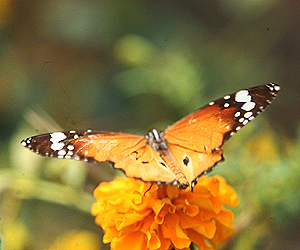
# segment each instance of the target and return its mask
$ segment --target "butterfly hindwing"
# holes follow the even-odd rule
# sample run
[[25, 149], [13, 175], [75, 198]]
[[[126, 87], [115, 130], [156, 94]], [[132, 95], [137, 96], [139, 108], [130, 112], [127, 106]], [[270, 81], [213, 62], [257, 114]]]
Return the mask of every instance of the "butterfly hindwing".
[[171, 154], [175, 157], [177, 161], [181, 166], [181, 168], [189, 183], [189, 186], [194, 186], [191, 184], [195, 184], [200, 176], [209, 172], [210, 172], [217, 163], [223, 161], [223, 150], [221, 149], [215, 150], [214, 152], [210, 153], [197, 152], [193, 150], [187, 149], [180, 146], [170, 144], [168, 147]]
[[127, 177], [133, 177], [148, 182], [162, 184], [172, 184], [177, 182], [176, 177], [174, 173], [168, 167], [160, 157], [159, 153], [154, 150], [151, 146], [147, 145], [133, 151], [127, 158], [120, 162], [116, 162], [112, 165], [116, 168], [123, 170]]

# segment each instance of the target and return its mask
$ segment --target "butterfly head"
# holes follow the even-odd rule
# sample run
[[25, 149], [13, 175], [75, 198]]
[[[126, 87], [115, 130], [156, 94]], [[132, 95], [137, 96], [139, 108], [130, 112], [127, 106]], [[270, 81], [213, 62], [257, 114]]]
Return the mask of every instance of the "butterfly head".
[[148, 143], [155, 151], [162, 150], [167, 150], [167, 145], [166, 141], [164, 137], [164, 132], [161, 131], [157, 129], [152, 129], [146, 134], [145, 138], [147, 139]]

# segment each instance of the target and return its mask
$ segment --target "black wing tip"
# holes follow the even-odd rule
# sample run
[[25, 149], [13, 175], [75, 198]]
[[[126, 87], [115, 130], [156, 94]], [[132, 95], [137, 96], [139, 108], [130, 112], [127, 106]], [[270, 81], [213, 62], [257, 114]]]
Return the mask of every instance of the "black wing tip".
[[280, 91], [281, 90], [281, 86], [275, 83], [269, 83], [264, 85], [272, 92], [275, 92], [276, 93]]
[[80, 161], [89, 162], [98, 162], [92, 157], [87, 157], [80, 154], [76, 154], [75, 146], [70, 144], [70, 141], [77, 139], [81, 136], [83, 136], [91, 132], [91, 130], [81, 131], [70, 130], [66, 132], [55, 132], [42, 134], [27, 138], [22, 140], [20, 144], [35, 153], [45, 157], [52, 157], [60, 159], [72, 159]]
[[22, 146], [27, 147], [31, 144], [33, 137], [29, 137], [27, 138], [22, 140], [20, 143]]

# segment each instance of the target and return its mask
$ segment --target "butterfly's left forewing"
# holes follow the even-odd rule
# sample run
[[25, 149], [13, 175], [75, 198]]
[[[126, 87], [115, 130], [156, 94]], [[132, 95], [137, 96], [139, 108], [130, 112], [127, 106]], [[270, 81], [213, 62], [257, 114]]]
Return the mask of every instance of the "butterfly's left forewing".
[[88, 131], [84, 132], [76, 131], [71, 131], [67, 132], [57, 132], [35, 136], [24, 140], [20, 144], [43, 156], [80, 160], [88, 162], [101, 162], [110, 161], [115, 168], [120, 169], [129, 177], [133, 177], [144, 181], [156, 183], [171, 183], [176, 181], [174, 173], [164, 165], [158, 153], [149, 146], [144, 136], [124, 133], [119, 133], [95, 131]]
[[123, 133], [103, 132], [92, 131], [88, 130], [88, 131], [55, 132], [51, 133], [38, 135], [24, 140], [20, 144], [43, 156], [80, 160], [92, 162], [95, 161], [101, 162], [102, 161], [121, 161], [132, 151], [146, 144], [143, 136]]

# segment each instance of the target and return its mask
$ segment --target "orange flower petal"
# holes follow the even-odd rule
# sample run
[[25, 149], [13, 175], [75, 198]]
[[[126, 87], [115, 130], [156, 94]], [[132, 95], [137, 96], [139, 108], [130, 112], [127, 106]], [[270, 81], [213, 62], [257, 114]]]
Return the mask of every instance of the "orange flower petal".
[[111, 244], [111, 249], [126, 250], [130, 249], [131, 250], [136, 250], [147, 249], [146, 244], [145, 235], [141, 232], [137, 231], [135, 231], [126, 234], [120, 237], [114, 239]]
[[192, 241], [199, 249], [210, 250], [218, 246], [233, 234], [233, 227], [232, 222], [233, 216], [232, 212], [223, 208], [223, 205], [236, 206], [238, 203], [237, 197], [233, 189], [227, 184], [223, 178], [219, 176], [212, 177], [202, 176], [192, 192], [189, 190], [181, 190], [174, 186], [164, 186], [152, 185], [136, 180], [129, 178], [118, 178], [110, 183], [103, 183], [98, 186], [94, 193], [97, 201], [92, 207], [92, 214], [96, 216], [95, 221], [97, 224], [101, 225], [105, 232], [103, 239], [105, 243], [111, 242], [111, 249], [115, 250], [124, 249], [147, 249], [152, 250], [188, 249]]
[[189, 239], [187, 235], [181, 227], [180, 228], [179, 221], [179, 215], [175, 214], [170, 215], [166, 217], [165, 223], [161, 225], [162, 230], [162, 234], [164, 238], [169, 238], [176, 249], [180, 249], [187, 248], [191, 244], [191, 240]]

